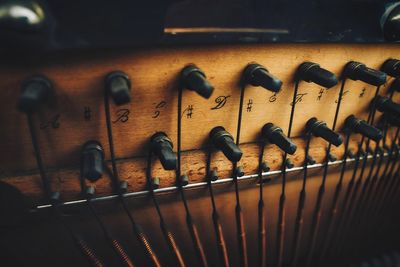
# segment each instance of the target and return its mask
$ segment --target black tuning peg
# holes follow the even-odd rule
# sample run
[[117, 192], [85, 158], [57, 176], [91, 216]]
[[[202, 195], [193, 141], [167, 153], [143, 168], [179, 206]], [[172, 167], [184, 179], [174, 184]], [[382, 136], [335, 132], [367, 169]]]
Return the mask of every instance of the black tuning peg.
[[381, 68], [381, 70], [387, 74], [388, 75], [394, 77], [399, 77], [400, 75], [400, 60], [396, 59], [389, 59], [385, 61]]
[[344, 78], [349, 78], [356, 81], [359, 80], [372, 85], [379, 86], [385, 83], [386, 81], [386, 75], [384, 72], [373, 69], [366, 66], [366, 65], [359, 62], [352, 61], [348, 63], [347, 63], [344, 70]]
[[252, 63], [247, 65], [243, 73], [243, 78], [244, 82], [253, 86], [260, 86], [264, 88], [273, 92], [279, 92], [281, 88], [282, 84], [282, 81], [276, 77], [271, 74], [265, 67], [259, 64], [255, 63]]
[[214, 89], [214, 87], [210, 84], [206, 78], [206, 77], [205, 73], [196, 66], [194, 64], [190, 64], [183, 68], [181, 72], [181, 81], [183, 86], [188, 89], [196, 92], [203, 97], [207, 99], [210, 97]]
[[382, 131], [372, 126], [365, 121], [357, 118], [353, 115], [351, 115], [345, 119], [345, 127], [356, 133], [358, 133], [367, 137], [377, 142], [382, 139], [383, 136]]
[[46, 77], [42, 76], [34, 76], [23, 83], [20, 97], [19, 98], [17, 108], [21, 111], [27, 113], [31, 113], [35, 112], [39, 109], [41, 105], [45, 104], [49, 99], [52, 93], [52, 85], [50, 81]]
[[106, 88], [107, 92], [111, 97], [116, 105], [122, 105], [130, 102], [131, 100], [131, 83], [128, 75], [125, 73], [121, 71], [116, 71], [109, 73], [106, 77]]
[[398, 116], [396, 116], [390, 113], [384, 113], [382, 117], [382, 119], [383, 121], [388, 123], [394, 126], [399, 127], [400, 127], [400, 117]]
[[226, 131], [224, 127], [220, 126], [217, 126], [211, 130], [210, 135], [209, 135], [212, 142], [217, 149], [221, 150], [228, 159], [232, 162], [237, 162], [241, 159], [242, 155], [242, 152], [238, 146], [234, 143], [234, 139], [230, 133]]
[[330, 143], [331, 143], [336, 146], [340, 146], [342, 144], [343, 140], [341, 136], [329, 128], [328, 128], [326, 123], [322, 121], [318, 121], [317, 118], [314, 117], [307, 121], [306, 125], [306, 129], [307, 131], [312, 133], [314, 136], [323, 138], [325, 140]]
[[263, 126], [262, 131], [262, 137], [266, 139], [271, 143], [276, 145], [286, 153], [293, 155], [297, 149], [297, 146], [293, 143], [291, 139], [284, 135], [282, 129], [278, 127], [271, 123], [268, 123]]
[[82, 149], [81, 171], [81, 176], [93, 182], [101, 178], [103, 173], [104, 159], [104, 152], [102, 147], [100, 143], [96, 141], [89, 141], [84, 144]]
[[390, 98], [378, 95], [373, 99], [371, 103], [374, 104], [375, 104], [376, 108], [381, 112], [386, 112], [394, 114], [392, 115], [400, 116], [400, 105], [396, 103], [393, 102]]
[[389, 92], [400, 92], [400, 78], [396, 78], [390, 85], [389, 90]]
[[296, 79], [298, 80], [302, 80], [308, 82], [312, 82], [322, 86], [329, 89], [330, 88], [336, 85], [337, 85], [338, 81], [337, 76], [333, 73], [325, 69], [320, 67], [320, 65], [312, 62], [305, 62], [300, 65], [296, 74]]
[[159, 159], [162, 165], [165, 170], [175, 170], [177, 165], [177, 157], [175, 153], [173, 151], [173, 144], [169, 137], [164, 133], [162, 132], [156, 132], [151, 138], [151, 146], [152, 150], [154, 153]]

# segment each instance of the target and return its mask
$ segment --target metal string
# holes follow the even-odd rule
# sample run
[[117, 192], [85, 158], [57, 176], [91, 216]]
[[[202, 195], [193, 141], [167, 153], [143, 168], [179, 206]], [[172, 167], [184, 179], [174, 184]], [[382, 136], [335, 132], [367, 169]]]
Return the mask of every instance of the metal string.
[[120, 185], [118, 170], [116, 163], [115, 151], [114, 147], [112, 127], [111, 120], [109, 98], [108, 92], [109, 91], [105, 90], [104, 95], [104, 105], [106, 120], [107, 135], [109, 147], [112, 170], [111, 180], [114, 188], [118, 195], [118, 198], [121, 203], [124, 210], [127, 215], [132, 227], [134, 233], [139, 242], [145, 250], [148, 256], [154, 265], [154, 266], [159, 267], [161, 266], [160, 262], [157, 256], [151, 246], [149, 242], [147, 237], [141, 228], [135, 221], [133, 217], [132, 212], [128, 207], [122, 192], [119, 187]]
[[[248, 267], [248, 260], [247, 251], [246, 236], [245, 227], [243, 217], [242, 209], [240, 204], [239, 191], [237, 166], [237, 162], [233, 162], [233, 169], [232, 173], [235, 189], [236, 202], [235, 213], [236, 219], [237, 237], [239, 249], [239, 255], [240, 265], [244, 267]], [[240, 144], [240, 133], [241, 129], [244, 97], [245, 89], [245, 85], [241, 85], [239, 109], [237, 126], [236, 141], [236, 145], [239, 146]]]
[[181, 145], [182, 123], [182, 102], [183, 88], [184, 87], [180, 86], [178, 92], [178, 101], [177, 124], [177, 160], [176, 177], [178, 190], [180, 194], [185, 210], [186, 214], [186, 221], [190, 234], [193, 245], [197, 255], [200, 266], [207, 267], [208, 265], [207, 259], [199, 236], [196, 224], [194, 222], [190, 213], [188, 204], [185, 196], [184, 191], [181, 180]]
[[[329, 163], [329, 157], [332, 145], [329, 141], [326, 153], [326, 157], [321, 184], [319, 189], [316, 203], [314, 211], [312, 220], [311, 229], [309, 240], [309, 248], [306, 255], [307, 266], [311, 266], [314, 252], [317, 241], [319, 229], [322, 210], [322, 204], [324, 196], [325, 190], [325, 185], [328, 171]], [[332, 127], [332, 131], [336, 131], [336, 126], [339, 115], [340, 107], [342, 102], [345, 83], [345, 79], [344, 79], [338, 95], [338, 99]]]
[[152, 166], [152, 152], [150, 148], [148, 155], [146, 170], [146, 177], [150, 194], [159, 218], [160, 226], [161, 229], [164, 237], [168, 245], [171, 252], [174, 256], [177, 265], [181, 267], [182, 267], [186, 266], [183, 260], [183, 258], [174, 238], [172, 233], [168, 228], [165, 221], [163, 216], [156, 196], [154, 192], [154, 189], [152, 185], [152, 176], [151, 172]]
[[37, 136], [34, 123], [32, 114], [27, 113], [27, 118], [28, 126], [31, 138], [31, 142], [33, 146], [36, 160], [42, 182], [44, 192], [46, 198], [51, 205], [52, 209], [57, 220], [67, 231], [73, 239], [74, 243], [79, 250], [86, 258], [91, 266], [102, 267], [104, 265], [91, 248], [87, 244], [84, 240], [74, 233], [74, 231], [67, 224], [62, 217], [61, 211], [60, 211], [56, 201], [52, 200], [52, 195], [51, 186], [43, 163], [39, 144], [37, 140]]
[[207, 187], [208, 187], [211, 200], [212, 208], [212, 217], [215, 234], [216, 236], [217, 248], [221, 266], [225, 267], [229, 267], [229, 261], [226, 244], [223, 232], [222, 226], [219, 220], [219, 214], [216, 206], [214, 193], [210, 175], [211, 169], [211, 163], [212, 151], [210, 147], [207, 152], [206, 167], [206, 173]]
[[[286, 195], [285, 197], [286, 183], [286, 171], [287, 153], [285, 152], [283, 157], [282, 166], [282, 182], [281, 193], [279, 201], [278, 221], [277, 232], [277, 267], [281, 267], [283, 263], [284, 240], [285, 228], [285, 203]], [[288, 130], [287, 137], [290, 138], [293, 122], [297, 96], [299, 84], [299, 80], [296, 80], [294, 89], [293, 98], [291, 105], [292, 105], [290, 114]]]
[[304, 168], [302, 184], [302, 187], [300, 191], [299, 196], [298, 204], [294, 228], [294, 235], [292, 244], [292, 253], [290, 266], [295, 267], [298, 263], [299, 249], [300, 241], [302, 236], [303, 222], [303, 214], [306, 197], [306, 188], [308, 164], [309, 152], [310, 144], [312, 135], [310, 132], [305, 135], [306, 142], [305, 157], [303, 166]]

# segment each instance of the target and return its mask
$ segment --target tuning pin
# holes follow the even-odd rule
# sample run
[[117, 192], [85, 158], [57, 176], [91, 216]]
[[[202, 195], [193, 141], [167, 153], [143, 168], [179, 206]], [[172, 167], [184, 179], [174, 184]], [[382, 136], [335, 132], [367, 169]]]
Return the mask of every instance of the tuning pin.
[[57, 205], [61, 203], [61, 195], [59, 191], [54, 191], [56, 192], [52, 192], [50, 196], [50, 201], [53, 205]]
[[81, 165], [82, 177], [94, 182], [101, 178], [103, 173], [104, 159], [104, 152], [102, 147], [100, 143], [96, 141], [89, 141], [84, 144], [82, 151], [82, 158]]
[[286, 168], [291, 169], [294, 167], [294, 164], [291, 159], [287, 158], [285, 162], [285, 164]]
[[386, 122], [387, 122], [392, 125], [398, 127], [400, 127], [400, 117], [394, 115], [390, 113], [384, 113], [382, 117], [382, 119]]
[[209, 172], [211, 173], [208, 174], [208, 178], [212, 181], [215, 181], [219, 179], [218, 173], [216, 169], [213, 170]]
[[298, 71], [296, 74], [297, 79], [299, 80], [303, 80], [307, 82], [312, 82], [322, 86], [329, 89], [330, 88], [336, 85], [338, 82], [337, 76], [333, 73], [325, 69], [320, 67], [320, 65], [312, 62], [304, 62], [299, 66]]
[[270, 73], [268, 71], [265, 67], [259, 64], [255, 63], [252, 63], [247, 65], [243, 73], [243, 77], [245, 82], [253, 86], [260, 86], [264, 88], [273, 92], [279, 92], [281, 88], [282, 84], [282, 81], [277, 78]]
[[317, 118], [314, 117], [307, 121], [306, 126], [307, 131], [311, 132], [314, 136], [323, 138], [325, 140], [330, 143], [331, 143], [336, 146], [340, 146], [341, 145], [343, 141], [341, 136], [329, 128], [328, 128], [326, 123], [322, 121], [318, 121]]
[[106, 89], [116, 105], [122, 105], [130, 102], [131, 100], [131, 93], [130, 91], [131, 87], [131, 83], [128, 75], [125, 73], [121, 71], [116, 71], [109, 73], [106, 77]]
[[312, 165], [316, 164], [316, 160], [312, 157], [313, 156], [307, 155], [306, 159], [304, 160], [306, 160], [308, 165]]
[[156, 132], [151, 138], [151, 146], [154, 153], [156, 154], [165, 170], [172, 170], [176, 169], [177, 161], [177, 157], [176, 155], [173, 151], [173, 144], [172, 142], [166, 134], [162, 132]]
[[396, 103], [393, 102], [390, 98], [378, 95], [372, 101], [372, 103], [374, 103], [377, 109], [382, 112], [392, 113], [393, 115], [400, 116], [400, 105]]
[[185, 175], [181, 175], [179, 183], [181, 184], [179, 185], [185, 186], [189, 184], [189, 178], [187, 174], [183, 174]]
[[276, 145], [286, 153], [293, 155], [298, 147], [291, 141], [291, 139], [284, 135], [282, 129], [276, 126], [271, 123], [268, 123], [263, 126], [262, 131], [262, 137], [266, 139], [271, 143]]
[[344, 70], [344, 76], [345, 78], [349, 78], [356, 81], [359, 80], [372, 85], [379, 86], [385, 83], [386, 81], [386, 74], [383, 72], [370, 68], [369, 68], [364, 64], [358, 62], [352, 61], [348, 63], [347, 63]]
[[184, 67], [181, 73], [181, 80], [183, 84], [184, 87], [190, 90], [195, 91], [200, 95], [205, 98], [208, 99], [211, 95], [214, 89], [214, 87], [210, 84], [206, 78], [206, 76], [203, 71], [193, 64], [191, 64], [185, 67]]
[[31, 113], [35, 112], [39, 109], [42, 104], [46, 103], [51, 95], [52, 91], [52, 85], [50, 81], [46, 77], [42, 76], [34, 76], [28, 80], [23, 83], [22, 88], [21, 94], [19, 98], [17, 108], [21, 111], [27, 113]]
[[241, 177], [244, 176], [245, 173], [244, 170], [242, 166], [238, 166], [235, 171], [235, 173], [237, 177]]
[[151, 185], [150, 185], [152, 188], [154, 190], [158, 189], [160, 186], [160, 178], [158, 177], [153, 177], [151, 181]]
[[389, 90], [389, 92], [400, 92], [400, 78], [396, 78], [390, 85]]
[[95, 187], [93, 186], [87, 186], [85, 189], [84, 194], [86, 198], [90, 199], [94, 197], [95, 195]]
[[377, 142], [381, 139], [382, 139], [383, 135], [381, 131], [378, 129], [370, 125], [364, 120], [359, 119], [354, 116], [355, 115], [351, 115], [345, 119], [345, 126], [349, 129], [356, 133], [362, 134], [363, 135]]
[[119, 192], [123, 194], [127, 193], [128, 191], [128, 187], [129, 185], [127, 181], [126, 180], [122, 180], [121, 182], [120, 180], [119, 187]]
[[268, 162], [265, 161], [261, 163], [261, 170], [264, 172], [269, 172], [270, 170], [270, 168]]
[[231, 134], [225, 130], [226, 129], [221, 126], [217, 126], [211, 130], [210, 135], [209, 135], [212, 141], [212, 142], [217, 149], [221, 150], [228, 159], [233, 162], [237, 162], [241, 159], [242, 155], [242, 151], [240, 149], [234, 142], [234, 140]]
[[396, 59], [389, 59], [385, 61], [381, 68], [382, 71], [384, 72], [388, 75], [394, 77], [396, 77], [400, 76], [400, 60]]
[[337, 159], [336, 155], [335, 155], [330, 152], [327, 156], [329, 161], [331, 162], [335, 162]]

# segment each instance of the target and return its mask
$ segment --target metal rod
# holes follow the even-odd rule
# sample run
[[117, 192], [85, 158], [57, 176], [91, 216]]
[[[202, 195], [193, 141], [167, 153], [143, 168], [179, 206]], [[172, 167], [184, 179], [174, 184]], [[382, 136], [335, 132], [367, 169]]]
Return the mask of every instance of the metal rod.
[[[137, 197], [144, 197], [150, 195], [150, 190], [141, 190], [143, 191], [131, 192], [122, 194], [124, 198]], [[178, 186], [171, 186], [169, 187], [161, 188], [153, 190], [155, 194], [162, 194], [174, 192], [178, 190]], [[116, 194], [111, 194], [111, 195], [96, 197], [91, 200], [93, 201], [107, 201], [116, 199], [120, 196]], [[187, 191], [187, 189], [193, 189], [202, 188], [207, 186], [207, 182], [199, 182], [190, 184], [185, 187]], [[77, 199], [79, 200], [68, 201], [59, 203], [62, 206], [68, 206], [80, 204], [84, 203], [87, 200], [83, 199]], [[244, 181], [253, 180], [258, 181], [258, 174], [253, 174], [251, 175], [245, 175], [241, 177], [238, 177], [238, 181]], [[275, 176], [282, 174], [282, 170], [275, 170], [275, 171], [262, 172], [263, 179], [268, 177]], [[233, 182], [233, 178], [224, 178], [216, 181], [212, 181], [211, 183], [217, 185], [228, 184]], [[49, 208], [52, 206], [49, 204], [42, 204], [44, 205], [39, 205], [34, 208], [29, 211], [34, 213], [35, 211]], [[287, 170], [286, 169], [286, 173], [290, 173], [297, 172], [304, 170], [304, 167], [295, 167]], [[316, 164], [307, 166], [308, 169], [315, 169], [320, 168], [324, 166], [321, 162]], [[334, 166], [342, 164], [343, 162], [342, 160], [338, 160], [333, 162], [329, 162], [329, 166]], [[345, 163], [350, 163], [355, 161], [355, 159], [347, 159]], [[383, 157], [387, 157], [390, 154], [384, 153]], [[278, 180], [273, 180], [272, 183], [278, 183]], [[372, 159], [372, 154], [367, 158]]]

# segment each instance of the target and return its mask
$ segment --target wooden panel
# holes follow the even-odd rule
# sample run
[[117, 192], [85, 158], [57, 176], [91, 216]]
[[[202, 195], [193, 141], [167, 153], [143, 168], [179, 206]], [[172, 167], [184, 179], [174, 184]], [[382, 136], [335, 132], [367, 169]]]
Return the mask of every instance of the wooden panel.
[[[0, 119], [2, 126], [0, 133], [0, 146], [1, 176], [14, 184], [37, 183], [35, 161], [24, 114], [17, 113], [15, 108], [21, 82], [32, 74], [39, 73], [45, 74], [53, 81], [57, 95], [57, 103], [37, 116], [38, 131], [45, 164], [51, 167], [53, 175], [52, 180], [61, 188], [78, 179], [76, 173], [81, 145], [89, 139], [101, 140], [107, 150], [103, 104], [104, 76], [110, 71], [119, 69], [128, 73], [132, 80], [133, 103], [112, 109], [116, 154], [123, 164], [133, 163], [125, 172], [123, 178], [129, 180], [134, 191], [143, 188], [144, 164], [140, 157], [145, 154], [149, 138], [155, 131], [166, 131], [175, 142], [176, 131], [177, 79], [182, 66], [193, 62], [203, 69], [216, 88], [213, 96], [208, 100], [203, 99], [193, 92], [185, 91], [183, 105], [183, 150], [199, 149], [206, 143], [210, 129], [220, 124], [233, 134], [236, 130], [239, 96], [239, 80], [244, 67], [250, 62], [255, 61], [267, 67], [271, 73], [283, 80], [284, 84], [281, 92], [276, 95], [263, 89], [250, 87], [246, 89], [241, 143], [247, 143], [256, 141], [262, 125], [271, 121], [287, 131], [293, 87], [293, 76], [300, 63], [313, 60], [340, 76], [344, 66], [350, 60], [360, 61], [374, 68], [379, 68], [385, 60], [399, 54], [400, 47], [396, 45], [363, 45], [279, 44], [250, 45], [133, 49], [114, 51], [78, 52], [65, 55], [43, 58], [40, 62], [14, 66], [4, 65], [0, 68], [0, 85], [2, 92], [0, 103]], [[315, 85], [302, 82], [298, 91], [302, 96], [296, 108], [293, 130], [293, 137], [302, 135], [305, 123], [310, 117], [315, 116], [331, 125], [333, 120], [339, 85], [327, 91]], [[362, 82], [347, 81], [338, 126], [339, 130], [348, 115], [353, 114], [365, 118], [375, 88]], [[199, 169], [203, 168], [204, 154], [200, 152], [187, 152], [183, 162], [183, 170], [193, 175], [190, 180], [197, 181], [204, 177], [202, 172], [196, 172], [195, 163], [199, 163]], [[255, 170], [257, 150], [253, 145], [243, 146], [245, 153], [243, 163], [247, 174]], [[221, 109], [213, 109], [219, 96], [226, 97], [226, 103]], [[124, 124], [118, 117], [129, 110], [129, 118]], [[224, 163], [220, 171], [228, 173], [230, 165]], [[84, 115], [90, 108], [91, 120], [86, 120]], [[77, 187], [68, 187], [69, 197]], [[38, 189], [32, 189], [31, 195], [38, 194]], [[189, 105], [194, 109], [189, 117]], [[317, 148], [323, 151], [325, 144]], [[382, 90], [383, 95], [387, 89], [386, 85]], [[103, 187], [102, 193], [110, 192]], [[295, 164], [301, 164], [300, 158]], [[293, 157], [300, 157], [301, 152]], [[321, 152], [320, 159], [325, 155]]]

